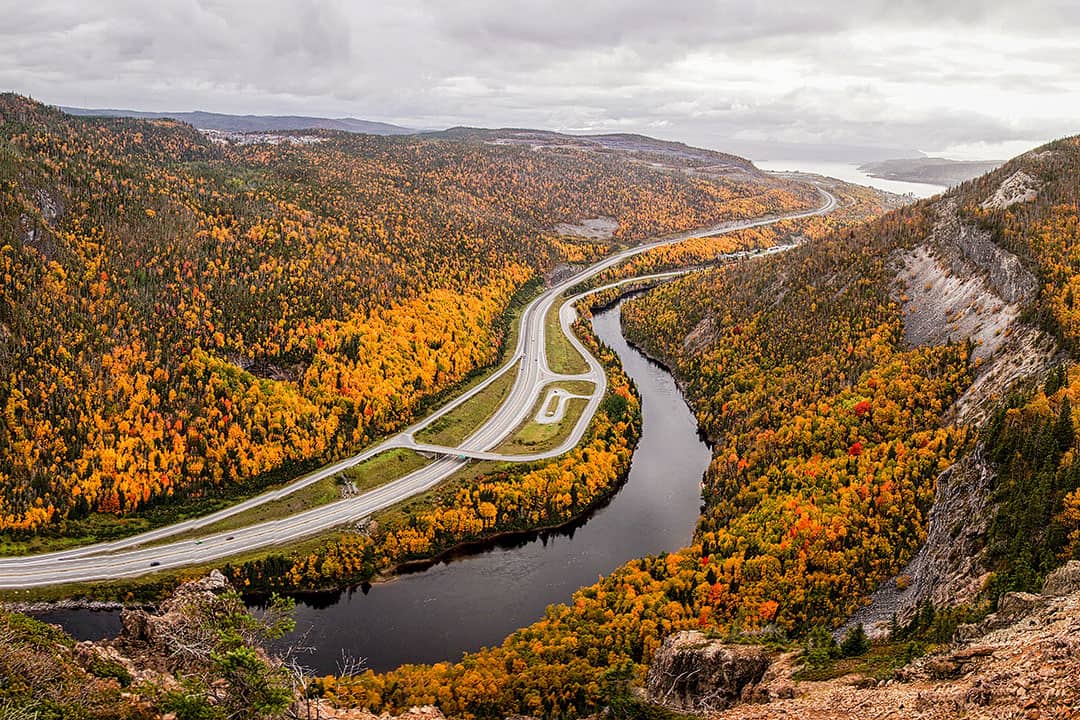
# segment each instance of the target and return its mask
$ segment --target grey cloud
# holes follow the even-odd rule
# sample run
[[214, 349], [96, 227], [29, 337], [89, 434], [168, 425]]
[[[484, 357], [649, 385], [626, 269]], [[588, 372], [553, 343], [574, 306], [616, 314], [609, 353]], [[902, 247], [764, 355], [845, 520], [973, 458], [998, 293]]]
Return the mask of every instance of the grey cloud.
[[[0, 86], [60, 104], [233, 112], [351, 115], [427, 127], [458, 124], [539, 126], [559, 129], [640, 131], [720, 147], [728, 140], [746, 138], [933, 148], [1063, 135], [1080, 112], [1080, 53], [1073, 52], [1080, 6], [1066, 0], [1027, 3], [935, 0], [787, 3], [744, 0], [555, 0], [530, 4], [491, 0], [397, 0], [392, 2], [171, 0], [78, 2], [1, 0]], [[986, 98], [1000, 95], [1006, 107], [996, 108]]]

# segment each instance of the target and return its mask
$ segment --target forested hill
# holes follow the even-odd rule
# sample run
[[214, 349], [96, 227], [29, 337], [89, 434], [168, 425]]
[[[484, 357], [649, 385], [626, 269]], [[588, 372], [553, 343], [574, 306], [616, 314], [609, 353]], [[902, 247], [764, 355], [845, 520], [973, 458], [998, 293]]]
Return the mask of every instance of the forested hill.
[[[618, 244], [734, 218], [812, 206], [818, 201], [813, 190], [753, 172], [729, 176], [672, 162], [660, 168], [630, 154], [597, 146], [541, 149], [468, 138], [381, 137], [315, 130], [214, 142], [188, 125], [168, 120], [74, 117], [19, 96], [0, 95], [0, 454], [0, 531], [31, 531], [99, 514], [121, 516], [168, 496], [196, 495], [279, 476], [354, 450], [411, 419], [424, 399], [445, 390], [497, 357], [504, 334], [503, 314], [514, 294], [557, 264], [594, 259]], [[615, 220], [611, 238], [560, 236], [553, 228], [591, 218]]]
[[[722, 567], [721, 587], [738, 587], [741, 623], [760, 599], [763, 615], [793, 629], [806, 630], [809, 623], [840, 620], [864, 595], [905, 567], [930, 530], [929, 540], [905, 571], [904, 582], [870, 620], [886, 623], [895, 612], [908, 619], [919, 602], [941, 606], [995, 602], [1006, 589], [1037, 589], [1048, 571], [1078, 552], [1080, 474], [1073, 469], [1071, 363], [1077, 346], [1080, 218], [1080, 140], [1073, 138], [1046, 145], [942, 196], [898, 210], [856, 230], [836, 234], [756, 266], [735, 266], [663, 287], [627, 305], [624, 315], [627, 332], [681, 377], [702, 427], [716, 444], [704, 487], [707, 507], [696, 536], [702, 554]], [[961, 456], [965, 461], [942, 482], [951, 503], [926, 525], [938, 475]]]
[[708, 171], [728, 173], [757, 172], [753, 164], [745, 158], [718, 151], [692, 147], [680, 142], [666, 141], [635, 134], [570, 135], [552, 131], [514, 128], [488, 129], [465, 127], [455, 127], [442, 131], [428, 133], [427, 137], [479, 139], [499, 144], [514, 145], [534, 149], [581, 150], [605, 153], [620, 153], [648, 162], [675, 167], [690, 168], [697, 172]]

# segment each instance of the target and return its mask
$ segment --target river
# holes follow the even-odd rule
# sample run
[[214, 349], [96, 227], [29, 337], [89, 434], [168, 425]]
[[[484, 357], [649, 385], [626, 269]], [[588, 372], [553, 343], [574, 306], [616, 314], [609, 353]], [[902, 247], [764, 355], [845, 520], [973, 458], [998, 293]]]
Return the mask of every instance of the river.
[[[610, 501], [567, 528], [466, 549], [420, 571], [404, 574], [394, 580], [300, 602], [296, 608], [297, 636], [316, 651], [299, 657], [315, 674], [337, 673], [343, 658], [363, 658], [368, 667], [381, 672], [405, 663], [424, 663], [459, 659], [463, 653], [499, 643], [510, 633], [539, 619], [549, 604], [569, 601], [573, 592], [634, 557], [679, 549], [689, 542], [700, 510], [700, 481], [710, 459], [709, 447], [698, 437], [696, 422], [669, 373], [626, 344], [620, 329], [621, 304], [594, 315], [593, 328], [599, 338], [614, 349], [641, 394], [643, 429], [627, 480]], [[61, 624], [78, 639], [98, 639], [118, 632], [118, 614], [87, 611], [57, 611], [41, 618]]]

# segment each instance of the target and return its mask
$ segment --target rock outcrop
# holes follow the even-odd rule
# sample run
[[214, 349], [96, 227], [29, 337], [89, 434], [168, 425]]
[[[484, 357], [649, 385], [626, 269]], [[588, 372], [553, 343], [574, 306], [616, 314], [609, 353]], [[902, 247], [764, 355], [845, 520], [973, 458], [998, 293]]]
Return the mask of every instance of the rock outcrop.
[[1029, 718], [1040, 719], [1080, 717], [1080, 578], [1080, 562], [1074, 560], [1048, 577], [1041, 594], [1011, 594], [1005, 597], [998, 612], [977, 625], [961, 626], [956, 642], [901, 669], [893, 679], [876, 682], [870, 678], [848, 676], [824, 682], [793, 682], [793, 698], [773, 698], [766, 704], [740, 704], [709, 716], [721, 720], [772, 720], [776, 718], [867, 720], [885, 718], [929, 720]]
[[1044, 584], [1043, 595], [1054, 597], [1080, 592], [1080, 561], [1072, 560], [1050, 574]]
[[198, 580], [181, 584], [155, 609], [126, 609], [121, 614], [121, 633], [112, 643], [123, 654], [136, 660], [139, 665], [153, 671], [165, 673], [182, 672], [188, 668], [206, 661], [214, 645], [217, 629], [213, 620], [219, 596], [231, 587], [226, 579], [218, 570], [213, 570], [209, 575]]
[[987, 198], [980, 206], [984, 209], [1003, 209], [1022, 202], [1030, 202], [1036, 199], [1038, 191], [1038, 183], [1032, 176], [1022, 171], [1017, 171], [1003, 182], [991, 197]]
[[885, 582], [874, 592], [868, 605], [856, 611], [834, 635], [841, 638], [851, 626], [862, 624], [872, 639], [886, 637], [894, 617], [901, 626], [909, 621], [923, 602], [928, 600], [937, 607], [967, 602], [975, 598], [985, 584], [986, 572], [980, 559], [984, 543], [984, 536], [991, 514], [989, 510], [992, 472], [978, 448], [938, 476], [934, 503], [927, 517], [927, 537], [914, 558], [905, 566], [899, 575]]
[[755, 685], [762, 680], [770, 664], [770, 658], [759, 646], [727, 644], [714, 640], [697, 631], [682, 631], [666, 638], [654, 657], [646, 677], [645, 696], [648, 701], [678, 712], [702, 712], [719, 710], [730, 706], [745, 696], [749, 698]]
[[228, 589], [229, 583], [222, 573], [215, 569], [207, 576], [198, 580], [179, 585], [170, 597], [164, 600], [154, 612], [141, 609], [126, 609], [121, 614], [122, 631], [116, 642], [120, 647], [137, 648], [141, 650], [152, 648], [165, 655], [169, 655], [177, 651], [171, 645], [181, 627], [191, 623], [195, 615], [190, 611], [210, 602], [218, 595]]
[[893, 297], [903, 305], [905, 343], [910, 347], [969, 341], [973, 344], [972, 358], [978, 365], [971, 387], [957, 400], [949, 418], [961, 424], [977, 424], [1014, 383], [1043, 373], [1057, 351], [1055, 343], [1043, 332], [1021, 320], [1022, 311], [1034, 297], [1038, 287], [1036, 279], [1019, 258], [996, 245], [987, 234], [961, 220], [955, 200], [942, 201], [932, 236], [923, 244], [896, 256], [897, 280]]
[[437, 707], [429, 705], [410, 708], [399, 715], [375, 714], [368, 710], [352, 708], [338, 708], [322, 700], [313, 702], [303, 710], [311, 712], [302, 713], [297, 717], [309, 717], [320, 720], [446, 720], [445, 716]]

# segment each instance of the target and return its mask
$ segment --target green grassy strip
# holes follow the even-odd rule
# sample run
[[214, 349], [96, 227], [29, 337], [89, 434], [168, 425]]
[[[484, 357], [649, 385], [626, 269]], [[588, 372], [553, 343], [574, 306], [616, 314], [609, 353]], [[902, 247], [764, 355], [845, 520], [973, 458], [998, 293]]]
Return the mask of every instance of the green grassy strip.
[[490, 418], [509, 394], [517, 375], [516, 368], [506, 372], [481, 392], [454, 410], [439, 418], [426, 427], [416, 432], [415, 436], [418, 441], [455, 447]]
[[564, 374], [580, 374], [588, 371], [588, 365], [582, 356], [574, 347], [562, 331], [559, 319], [559, 311], [562, 301], [555, 303], [549, 311], [545, 319], [545, 335], [548, 364], [553, 371]]

